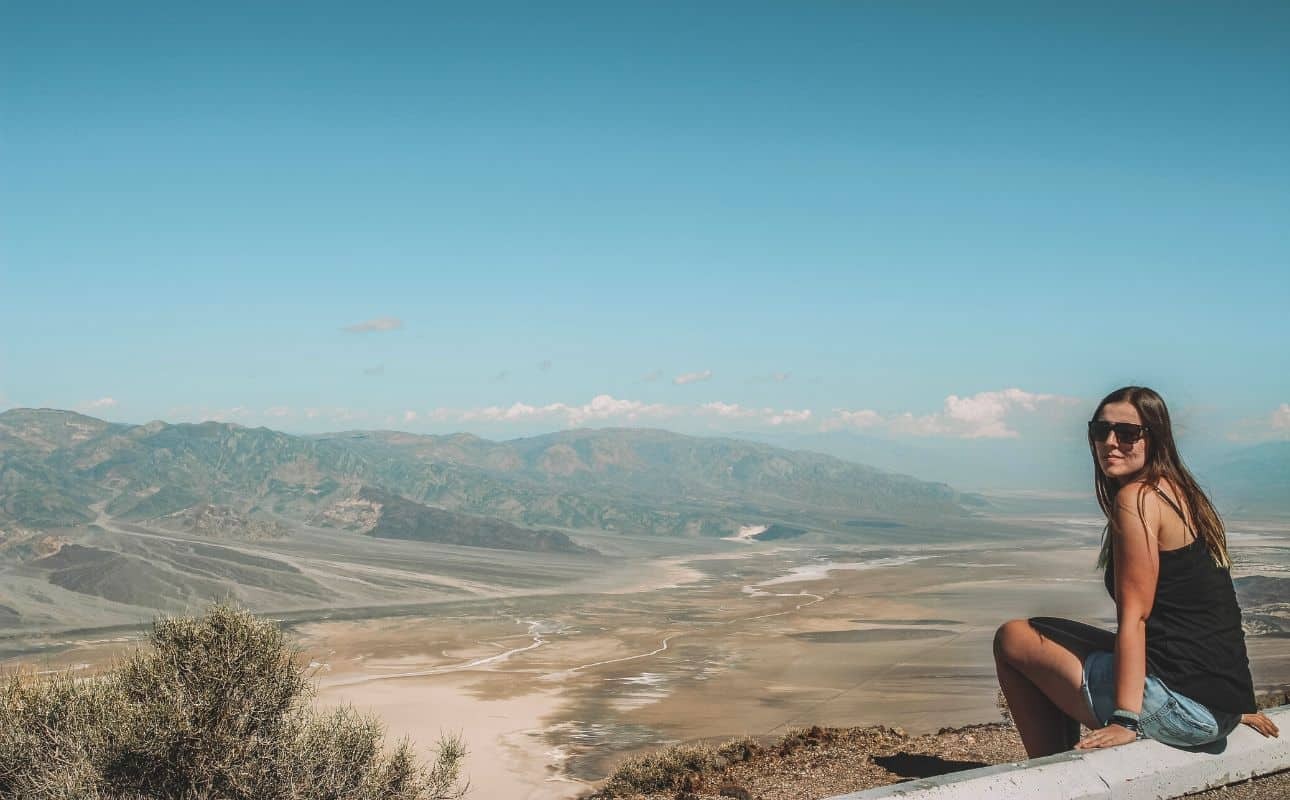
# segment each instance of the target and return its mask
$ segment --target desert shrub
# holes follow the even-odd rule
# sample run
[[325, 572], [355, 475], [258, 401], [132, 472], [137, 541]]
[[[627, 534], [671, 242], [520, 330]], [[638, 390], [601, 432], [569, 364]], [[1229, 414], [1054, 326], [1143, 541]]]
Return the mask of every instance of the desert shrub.
[[101, 797], [99, 775], [110, 766], [116, 746], [126, 727], [120, 723], [129, 717], [129, 709], [122, 695], [111, 682], [95, 683], [74, 680], [70, 675], [58, 675], [43, 679], [15, 676], [0, 686], [0, 797], [64, 799]]
[[752, 758], [761, 750], [761, 746], [750, 736], [745, 735], [727, 741], [718, 747], [716, 752], [718, 756], [732, 762], [746, 761]]
[[438, 800], [461, 797], [460, 766], [466, 752], [458, 739], [443, 739], [433, 764], [423, 765], [406, 740], [387, 751], [380, 721], [344, 708], [323, 715], [310, 708], [311, 684], [299, 652], [291, 648], [276, 625], [228, 605], [216, 605], [202, 618], [160, 618], [154, 623], [148, 646], [101, 676], [83, 680], [67, 674], [45, 677], [17, 674], [0, 684], [0, 796], [41, 800], [164, 798], [168, 800]]
[[684, 780], [690, 775], [707, 771], [713, 767], [717, 755], [715, 750], [707, 745], [675, 745], [659, 751], [626, 759], [612, 773], [600, 791], [600, 797], [628, 797], [638, 794], [680, 789]]
[[690, 745], [676, 745], [645, 755], [629, 758], [621, 762], [593, 798], [619, 798], [664, 791], [687, 790], [692, 786], [696, 777], [720, 771], [733, 763], [749, 760], [762, 751], [761, 747], [752, 737], [744, 736], [729, 740], [715, 748], [706, 744]]

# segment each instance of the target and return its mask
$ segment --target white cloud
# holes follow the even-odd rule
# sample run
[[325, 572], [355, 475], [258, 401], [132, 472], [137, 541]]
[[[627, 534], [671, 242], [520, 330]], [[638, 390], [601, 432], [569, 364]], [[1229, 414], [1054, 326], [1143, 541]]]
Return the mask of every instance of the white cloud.
[[863, 429], [875, 427], [884, 424], [884, 419], [878, 412], [867, 409], [852, 410], [842, 409], [836, 409], [830, 418], [825, 420], [822, 424], [822, 430], [828, 431], [849, 428]]
[[661, 418], [673, 415], [676, 410], [661, 404], [652, 404], [631, 400], [619, 399], [607, 394], [594, 396], [587, 404], [577, 405], [555, 403], [539, 406], [517, 402], [508, 407], [495, 406], [473, 409], [434, 409], [429, 415], [432, 420], [441, 421], [505, 423], [550, 420], [573, 426], [583, 425], [589, 422], [615, 419], [630, 422], [636, 422], [646, 418]]
[[324, 408], [310, 407], [303, 410], [304, 415], [308, 420], [326, 419], [332, 422], [348, 422], [364, 420], [368, 417], [367, 411], [356, 410], [340, 407]]
[[619, 399], [603, 394], [593, 398], [591, 402], [575, 409], [570, 414], [571, 421], [577, 424], [590, 420], [606, 419], [614, 417], [622, 417], [631, 422], [644, 417], [661, 417], [670, 415], [672, 411], [662, 404], [649, 404], [638, 401]]
[[1056, 395], [1032, 393], [1016, 388], [983, 392], [967, 397], [951, 395], [946, 398], [941, 413], [919, 416], [908, 413], [902, 414], [891, 420], [891, 429], [896, 432], [927, 436], [938, 435], [960, 438], [1015, 438], [1020, 435], [1010, 424], [1010, 418], [1017, 412], [1035, 412], [1045, 404], [1069, 404], [1077, 400]]
[[746, 408], [738, 404], [732, 404], [718, 401], [702, 404], [699, 411], [730, 419], [746, 419], [758, 416], [761, 412], [756, 409]]
[[729, 420], [744, 420], [755, 421], [774, 426], [789, 424], [799, 424], [809, 422], [813, 416], [813, 412], [808, 409], [797, 410], [789, 409], [777, 410], [770, 408], [751, 408], [719, 401], [702, 404], [697, 410], [701, 414], [710, 415]]
[[403, 326], [403, 321], [397, 318], [391, 317], [379, 317], [343, 327], [342, 330], [349, 333], [364, 333], [389, 331], [401, 329]]
[[[870, 409], [836, 409], [825, 417], [810, 409], [758, 407], [717, 400], [691, 405], [673, 405], [618, 398], [608, 394], [599, 394], [584, 404], [553, 403], [542, 405], [517, 402], [505, 407], [499, 405], [467, 409], [435, 408], [423, 418], [440, 423], [522, 424], [545, 423], [554, 426], [574, 427], [599, 423], [641, 424], [653, 420], [670, 420], [692, 424], [706, 418], [709, 427], [750, 426], [810, 426], [823, 432], [847, 429], [873, 430], [893, 435], [936, 436], [971, 439], [1014, 438], [1020, 435], [1015, 425], [1024, 417], [1081, 402], [1073, 398], [1030, 392], [1014, 388], [965, 396], [949, 395], [938, 412], [923, 414], [909, 412], [886, 414]], [[1290, 429], [1290, 408], [1284, 424]]]
[[283, 406], [277, 406], [266, 409], [263, 413], [264, 416], [274, 418], [284, 418], [292, 416], [292, 411], [289, 407]]
[[940, 416], [935, 414], [916, 416], [908, 411], [894, 416], [887, 420], [887, 428], [894, 433], [923, 436], [946, 435], [950, 433]]
[[1290, 438], [1290, 403], [1282, 403], [1268, 414], [1256, 417], [1242, 419], [1233, 424], [1226, 434], [1227, 439], [1234, 442], [1257, 442]]
[[772, 372], [771, 374], [755, 376], [749, 380], [754, 383], [781, 383], [789, 380], [791, 374], [787, 372]]
[[1277, 409], [1272, 412], [1269, 422], [1271, 427], [1275, 430], [1280, 431], [1290, 431], [1290, 403], [1283, 403]]
[[684, 385], [711, 380], [712, 374], [712, 370], [703, 370], [701, 371], [685, 373], [676, 376], [673, 380], [674, 385]]
[[1030, 393], [1014, 387], [1003, 390], [982, 392], [969, 396], [950, 395], [945, 400], [941, 411], [922, 415], [906, 412], [886, 416], [875, 411], [838, 409], [821, 425], [823, 431], [853, 428], [885, 429], [888, 433], [918, 436], [940, 436], [971, 439], [996, 438], [1017, 438], [1020, 434], [1013, 426], [1017, 414], [1032, 414], [1051, 406], [1065, 406], [1080, 402], [1076, 399], [1052, 394]]
[[244, 407], [238, 406], [228, 409], [220, 409], [202, 413], [201, 416], [203, 420], [207, 420], [219, 422], [224, 422], [247, 417], [250, 412]]
[[540, 417], [553, 413], [554, 409], [544, 409], [518, 402], [509, 407], [492, 406], [476, 409], [469, 409], [457, 411], [449, 409], [436, 409], [431, 412], [431, 417], [437, 419], [455, 419], [463, 421], [508, 422], [518, 421]]
[[1000, 391], [984, 392], [968, 397], [948, 396], [945, 402], [943, 416], [964, 438], [989, 438], [1014, 437], [1019, 435], [1008, 426], [1005, 417], [1015, 410], [1035, 411], [1040, 403], [1058, 400], [1056, 396], [1049, 394], [1033, 394], [1014, 387]]
[[418, 416], [417, 412], [412, 410], [405, 410], [403, 414], [403, 420], [405, 423], [409, 422], [413, 422], [417, 420]]
[[766, 420], [770, 425], [777, 426], [787, 424], [802, 424], [810, 421], [812, 417], [812, 411], [808, 409], [796, 410], [786, 409], [781, 412], [770, 416]]
[[173, 406], [168, 409], [166, 417], [177, 422], [227, 422], [261, 416], [261, 412], [254, 412], [243, 406], [213, 409], [205, 406]]
[[605, 421], [637, 424], [653, 420], [713, 417], [719, 420], [748, 422], [776, 426], [808, 423], [814, 418], [810, 409], [787, 409], [755, 408], [717, 401], [696, 405], [673, 405], [618, 398], [607, 394], [599, 394], [583, 405], [556, 403], [538, 405], [516, 402], [509, 406], [492, 406], [469, 409], [435, 408], [426, 415], [433, 422], [470, 423], [504, 423], [547, 422], [569, 426], [578, 426]]
[[115, 407], [118, 403], [114, 398], [106, 396], [82, 404], [82, 408], [93, 410], [98, 410]]

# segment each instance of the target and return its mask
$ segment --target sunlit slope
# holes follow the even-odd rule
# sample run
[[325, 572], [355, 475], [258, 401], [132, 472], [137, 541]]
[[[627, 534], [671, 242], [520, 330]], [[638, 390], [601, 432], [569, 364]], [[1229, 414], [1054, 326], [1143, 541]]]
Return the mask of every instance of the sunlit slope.
[[842, 520], [862, 513], [901, 519], [965, 515], [965, 507], [980, 502], [943, 484], [931, 483], [814, 453], [788, 450], [735, 439], [690, 437], [659, 430], [637, 429], [573, 430], [499, 443], [467, 435], [423, 436], [386, 431], [337, 435], [332, 441], [348, 436], [349, 446], [379, 461], [402, 463], [405, 459], [442, 468], [474, 470], [510, 487], [511, 497], [461, 496], [449, 488], [429, 487], [426, 498], [447, 507], [465, 507], [481, 513], [514, 513], [524, 522], [657, 533], [727, 535], [752, 514], [789, 515], [798, 514]]
[[16, 522], [37, 527], [70, 526], [93, 521], [98, 508], [115, 519], [184, 521], [211, 504], [250, 517], [275, 517], [327, 525], [337, 504], [355, 500], [365, 489], [444, 510], [499, 519], [520, 525], [694, 536], [729, 535], [760, 515], [776, 518], [803, 514], [813, 520], [843, 520], [861, 514], [902, 519], [965, 515], [965, 498], [951, 488], [817, 454], [734, 440], [688, 437], [656, 430], [581, 430], [497, 443], [466, 435], [434, 437], [388, 432], [364, 432], [306, 437], [224, 423], [117, 425], [63, 411], [18, 409], [0, 415], [0, 511]]
[[305, 437], [223, 423], [120, 425], [64, 411], [17, 409], [0, 414], [0, 632], [133, 624], [159, 611], [193, 611], [211, 600], [232, 599], [264, 612], [385, 606], [555, 590], [601, 579], [615, 568], [630, 570], [631, 553], [671, 554], [690, 546], [676, 539], [701, 540], [758, 530], [776, 537], [888, 538], [911, 542], [960, 537], [989, 523], [974, 517], [955, 490], [823, 456], [733, 440], [697, 438], [650, 430], [578, 431], [496, 443], [465, 435], [432, 437], [377, 431]]

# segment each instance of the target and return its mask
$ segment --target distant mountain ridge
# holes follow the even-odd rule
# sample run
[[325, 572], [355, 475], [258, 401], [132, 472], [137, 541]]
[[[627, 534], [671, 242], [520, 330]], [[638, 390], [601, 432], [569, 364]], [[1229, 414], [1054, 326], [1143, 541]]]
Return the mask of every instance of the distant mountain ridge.
[[1259, 514], [1290, 515], [1290, 441], [1274, 441], [1247, 447], [1229, 455], [1217, 464], [1200, 471], [1200, 480], [1211, 487], [1221, 507], [1232, 512], [1250, 515]]
[[[484, 527], [483, 517], [519, 526], [603, 530], [659, 535], [730, 536], [751, 519], [805, 516], [817, 518], [964, 516], [964, 505], [978, 501], [943, 484], [929, 483], [822, 455], [732, 439], [690, 437], [659, 430], [635, 429], [575, 430], [499, 443], [467, 434], [425, 436], [389, 431], [358, 431], [307, 437], [219, 422], [127, 425], [51, 409], [15, 409], [0, 413], [0, 518], [39, 529], [92, 523], [99, 511], [121, 520], [218, 520], [221, 531], [232, 528], [238, 519], [287, 519], [329, 525], [328, 509], [372, 492], [459, 515], [458, 527]], [[552, 541], [535, 535], [534, 548], [549, 548]]]
[[961, 501], [975, 501], [944, 484], [931, 483], [816, 453], [790, 450], [738, 439], [693, 437], [655, 429], [608, 428], [572, 430], [497, 443], [469, 435], [429, 436], [385, 431], [351, 432], [350, 449], [382, 458], [410, 457], [419, 462], [463, 467], [485, 473], [516, 485], [559, 487], [567, 492], [629, 494], [669, 501], [696, 499], [726, 503], [759, 503], [779, 507], [804, 507], [859, 510], [897, 515], [923, 511], [958, 514]]

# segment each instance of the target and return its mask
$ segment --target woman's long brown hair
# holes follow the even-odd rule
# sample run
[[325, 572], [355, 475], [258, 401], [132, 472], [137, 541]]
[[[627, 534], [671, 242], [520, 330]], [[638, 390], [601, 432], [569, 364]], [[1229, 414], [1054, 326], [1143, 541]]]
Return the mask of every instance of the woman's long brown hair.
[[[1184, 464], [1178, 452], [1173, 435], [1169, 413], [1163, 398], [1149, 387], [1127, 386], [1110, 393], [1098, 405], [1092, 419], [1097, 420], [1106, 404], [1127, 402], [1135, 406], [1146, 428], [1146, 462], [1142, 470], [1132, 478], [1149, 486], [1158, 486], [1163, 478], [1179, 495], [1184, 509], [1190, 513], [1190, 523], [1196, 536], [1202, 540], [1216, 563], [1225, 568], [1230, 566], [1223, 523], [1213, 505]], [[1116, 495], [1120, 487], [1117, 481], [1105, 475], [1099, 466], [1095, 444], [1090, 433], [1089, 446], [1093, 457], [1095, 485], [1098, 502], [1108, 519], [1098, 560], [1099, 568], [1111, 564], [1112, 552], [1110, 529]], [[1143, 503], [1146, 492], [1139, 492], [1137, 500], [1139, 514], [1144, 515]]]

